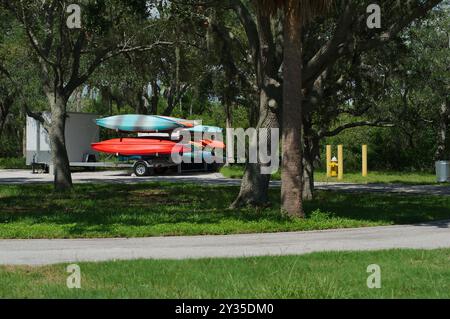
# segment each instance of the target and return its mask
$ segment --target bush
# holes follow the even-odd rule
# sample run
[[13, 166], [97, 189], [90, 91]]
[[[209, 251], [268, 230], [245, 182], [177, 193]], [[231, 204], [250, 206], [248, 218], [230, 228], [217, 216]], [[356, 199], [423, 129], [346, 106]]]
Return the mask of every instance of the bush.
[[6, 158], [0, 158], [0, 168], [3, 169], [22, 169], [27, 168], [26, 164], [25, 163], [25, 158], [19, 157], [21, 158], [15, 157], [10, 157]]

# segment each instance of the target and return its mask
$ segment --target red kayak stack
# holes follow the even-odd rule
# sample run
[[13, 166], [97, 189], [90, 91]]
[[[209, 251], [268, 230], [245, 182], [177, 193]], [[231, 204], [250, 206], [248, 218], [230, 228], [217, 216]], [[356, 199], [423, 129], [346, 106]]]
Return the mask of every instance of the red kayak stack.
[[189, 146], [180, 145], [173, 141], [167, 140], [156, 139], [145, 137], [140, 137], [138, 138], [120, 138], [112, 139], [92, 144], [93, 149], [100, 152], [112, 154], [118, 154], [128, 156], [139, 155], [143, 156], [156, 155], [169, 155], [173, 153], [178, 153], [189, 152], [190, 150]]
[[[125, 156], [152, 156], [169, 155], [175, 153], [183, 154], [191, 152], [191, 145], [201, 150], [205, 148], [225, 148], [225, 144], [220, 141], [208, 139], [203, 139], [198, 141], [194, 141], [188, 144], [181, 144], [177, 141], [173, 141], [168, 138], [164, 139], [159, 136], [151, 136], [141, 137], [128, 137], [112, 139], [91, 144], [92, 149], [99, 152]], [[127, 127], [129, 133], [135, 122], [135, 133], [139, 132], [143, 132], [142, 128], [145, 127], [145, 132], [158, 131], [164, 123], [168, 128], [167, 122], [173, 122], [173, 128], [189, 128], [194, 126], [186, 120], [179, 119], [168, 117], [154, 116], [154, 118], [150, 116], [128, 115], [116, 116], [97, 120], [97, 124], [101, 126], [119, 131], [124, 127]], [[140, 123], [145, 123], [145, 120], [150, 123], [159, 123], [159, 127], [151, 127], [147, 125], [136, 125]]]

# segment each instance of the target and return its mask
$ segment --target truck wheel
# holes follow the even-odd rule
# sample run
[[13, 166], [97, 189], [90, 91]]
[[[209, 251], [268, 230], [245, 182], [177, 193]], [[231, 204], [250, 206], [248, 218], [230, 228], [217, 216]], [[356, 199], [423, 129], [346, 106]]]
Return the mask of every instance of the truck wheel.
[[134, 165], [133, 169], [136, 176], [140, 177], [148, 175], [148, 170], [147, 165], [143, 162], [138, 162]]

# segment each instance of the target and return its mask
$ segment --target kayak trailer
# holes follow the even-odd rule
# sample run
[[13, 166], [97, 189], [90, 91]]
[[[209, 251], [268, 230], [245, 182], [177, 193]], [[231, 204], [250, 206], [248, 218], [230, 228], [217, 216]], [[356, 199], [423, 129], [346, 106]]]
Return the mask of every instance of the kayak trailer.
[[[97, 168], [118, 168], [131, 169], [136, 176], [144, 176], [163, 173], [170, 169], [177, 173], [196, 171], [214, 171], [218, 168], [217, 164], [197, 163], [188, 164], [190, 163], [175, 164], [166, 156], [137, 156], [119, 157], [119, 161], [115, 161], [110, 158], [100, 159], [98, 153], [92, 150], [91, 144], [99, 141], [99, 129], [95, 122], [98, 117], [96, 114], [85, 113], [69, 112], [66, 121], [66, 145], [70, 166], [73, 167], [85, 168], [93, 170]], [[45, 172], [53, 174], [53, 170], [51, 156], [51, 149], [48, 133], [40, 122], [31, 117], [27, 116], [26, 129], [26, 164], [31, 166], [33, 173]], [[41, 115], [49, 121], [51, 117], [49, 112], [45, 112]]]
[[[73, 167], [88, 168], [92, 169], [99, 168], [122, 168], [131, 169], [135, 175], [140, 177], [154, 174], [155, 173], [162, 173], [166, 171], [170, 167], [176, 166], [176, 164], [172, 164], [166, 163], [161, 162], [157, 164], [150, 160], [139, 159], [141, 160], [136, 160], [130, 163], [130, 162], [123, 163], [117, 162], [70, 162], [70, 166]], [[50, 173], [52, 173], [52, 164], [49, 168]]]

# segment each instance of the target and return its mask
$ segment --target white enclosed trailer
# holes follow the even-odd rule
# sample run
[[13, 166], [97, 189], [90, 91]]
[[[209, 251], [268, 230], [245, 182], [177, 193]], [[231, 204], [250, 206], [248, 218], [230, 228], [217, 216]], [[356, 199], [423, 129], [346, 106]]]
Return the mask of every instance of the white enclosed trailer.
[[[91, 149], [91, 143], [98, 142], [99, 138], [99, 129], [95, 122], [97, 115], [88, 113], [84, 113], [68, 112], [65, 127], [65, 140], [69, 161], [72, 166], [76, 166], [71, 164], [81, 163], [98, 159], [98, 154]], [[51, 155], [51, 146], [49, 138], [49, 134], [40, 122], [31, 117], [27, 116], [26, 127], [26, 165], [39, 164], [49, 166], [52, 164]], [[50, 120], [50, 112], [43, 112], [43, 117]]]

